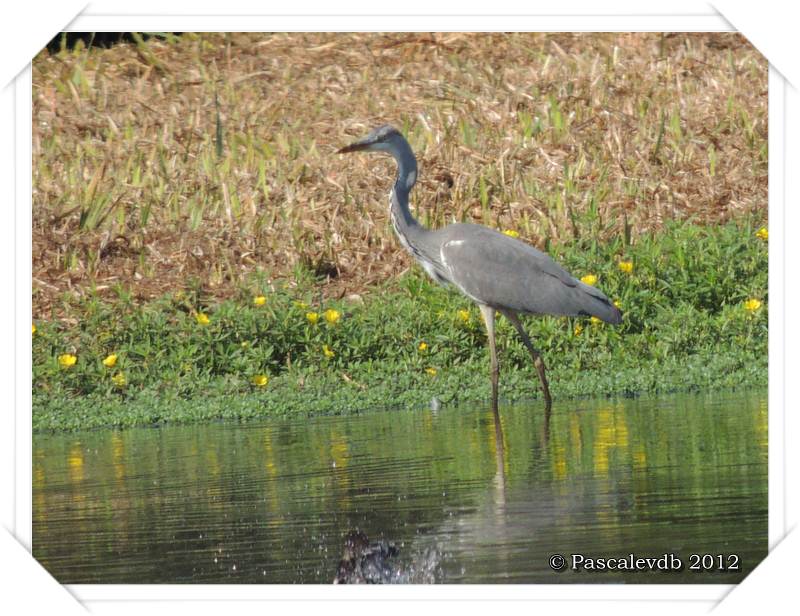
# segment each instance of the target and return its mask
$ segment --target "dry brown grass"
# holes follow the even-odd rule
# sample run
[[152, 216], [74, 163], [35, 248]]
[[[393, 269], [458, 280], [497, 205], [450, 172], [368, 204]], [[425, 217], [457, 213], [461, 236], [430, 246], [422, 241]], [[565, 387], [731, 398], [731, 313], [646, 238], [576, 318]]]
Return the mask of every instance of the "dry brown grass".
[[[45, 317], [58, 312], [65, 295], [110, 294], [125, 288], [142, 301], [185, 286], [192, 279], [213, 296], [226, 297], [254, 281], [248, 275], [261, 268], [266, 278], [291, 277], [299, 265], [330, 276], [324, 292], [337, 295], [362, 289], [403, 272], [411, 264], [388, 226], [386, 203], [394, 172], [391, 162], [376, 156], [336, 157], [335, 149], [386, 121], [405, 129], [421, 161], [421, 178], [413, 197], [421, 220], [434, 226], [461, 219], [515, 230], [539, 247], [587, 236], [601, 238], [631, 230], [632, 236], [657, 229], [665, 219], [691, 217], [705, 224], [756, 211], [767, 217], [767, 64], [754, 48], [736, 34], [187, 34], [172, 42], [159, 41], [39, 56], [33, 62], [33, 260], [34, 316]], [[222, 149], [218, 152], [215, 95], [219, 102]]]

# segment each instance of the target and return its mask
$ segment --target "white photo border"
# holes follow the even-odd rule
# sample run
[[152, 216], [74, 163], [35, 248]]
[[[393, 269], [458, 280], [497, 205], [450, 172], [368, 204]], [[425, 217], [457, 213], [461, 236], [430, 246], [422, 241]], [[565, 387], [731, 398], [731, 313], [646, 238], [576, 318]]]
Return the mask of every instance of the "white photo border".
[[[314, 15], [123, 14], [94, 12], [91, 7], [69, 24], [68, 31], [569, 31], [646, 31], [731, 32], [733, 27], [714, 10], [672, 15], [664, 12], [636, 14], [446, 15], [336, 15], [319, 13]], [[705, 610], [728, 594], [735, 585], [635, 585], [495, 585], [337, 588], [325, 586], [240, 585], [70, 585], [66, 587], [81, 603], [104, 610], [114, 603], [128, 601], [163, 602], [164, 609], [174, 609], [174, 601], [208, 601], [209, 610], [219, 611], [219, 601], [377, 600], [538, 601], [648, 601], [687, 602]], [[15, 203], [14, 226], [8, 224], [4, 233], [15, 230], [14, 242], [3, 242], [2, 251], [14, 246], [14, 258], [5, 255], [4, 266], [14, 263], [13, 277], [16, 301], [13, 317], [5, 321], [15, 323], [15, 349], [9, 369], [14, 376], [14, 413], [11, 425], [5, 416], [6, 434], [14, 434], [12, 491], [14, 498], [12, 519], [4, 509], [4, 524], [29, 551], [31, 544], [32, 497], [31, 492], [31, 343], [27, 333], [31, 312], [31, 73], [30, 64], [3, 93], [3, 113], [9, 113], [8, 90], [12, 90], [14, 137], [11, 183]], [[786, 227], [787, 171], [786, 167], [787, 83], [771, 66], [769, 82], [769, 215], [770, 225], [769, 318], [769, 545], [771, 550], [787, 533], [785, 374]], [[194, 611], [206, 613], [202, 605]], [[8, 196], [9, 183], [3, 182]]]

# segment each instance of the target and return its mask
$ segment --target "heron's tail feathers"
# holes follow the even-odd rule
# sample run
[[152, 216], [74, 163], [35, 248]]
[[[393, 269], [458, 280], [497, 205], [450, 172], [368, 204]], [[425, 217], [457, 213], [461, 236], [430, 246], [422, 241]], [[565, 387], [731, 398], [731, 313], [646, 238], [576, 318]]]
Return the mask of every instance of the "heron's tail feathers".
[[585, 316], [594, 316], [609, 324], [617, 325], [621, 323], [622, 319], [622, 314], [618, 307], [613, 304], [602, 292], [593, 287], [579, 282], [582, 292], [583, 306], [581, 313]]

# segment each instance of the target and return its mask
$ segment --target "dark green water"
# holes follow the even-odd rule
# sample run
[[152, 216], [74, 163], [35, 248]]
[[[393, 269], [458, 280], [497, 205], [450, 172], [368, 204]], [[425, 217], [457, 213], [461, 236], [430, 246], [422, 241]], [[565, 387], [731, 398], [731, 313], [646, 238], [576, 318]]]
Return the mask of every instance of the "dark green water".
[[[539, 404], [501, 408], [499, 426], [489, 408], [477, 407], [371, 413], [357, 416], [61, 434], [35, 434], [33, 444], [33, 554], [61, 583], [329, 583], [334, 578], [346, 532], [359, 528], [372, 539], [385, 538], [401, 546], [396, 562], [403, 582], [512, 583], [658, 582], [729, 583], [742, 579], [767, 553], [767, 394], [760, 392], [749, 395], [682, 396], [620, 401], [570, 401], [556, 404], [548, 423]], [[676, 554], [684, 568], [674, 572], [553, 571], [547, 562], [552, 554], [580, 554], [593, 558], [620, 558], [632, 554], [642, 558]], [[703, 571], [703, 554], [712, 555], [713, 566], [738, 564], [738, 571]], [[700, 570], [689, 569], [696, 553]]]

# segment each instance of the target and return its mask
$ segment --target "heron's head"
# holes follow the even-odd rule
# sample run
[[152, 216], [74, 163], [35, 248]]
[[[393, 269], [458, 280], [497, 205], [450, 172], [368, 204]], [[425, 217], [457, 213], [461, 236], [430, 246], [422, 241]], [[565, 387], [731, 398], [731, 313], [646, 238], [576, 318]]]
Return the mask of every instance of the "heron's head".
[[392, 144], [398, 137], [402, 140], [402, 135], [392, 126], [387, 124], [374, 129], [364, 138], [338, 150], [337, 153], [346, 153], [358, 151], [385, 151], [390, 149]]

